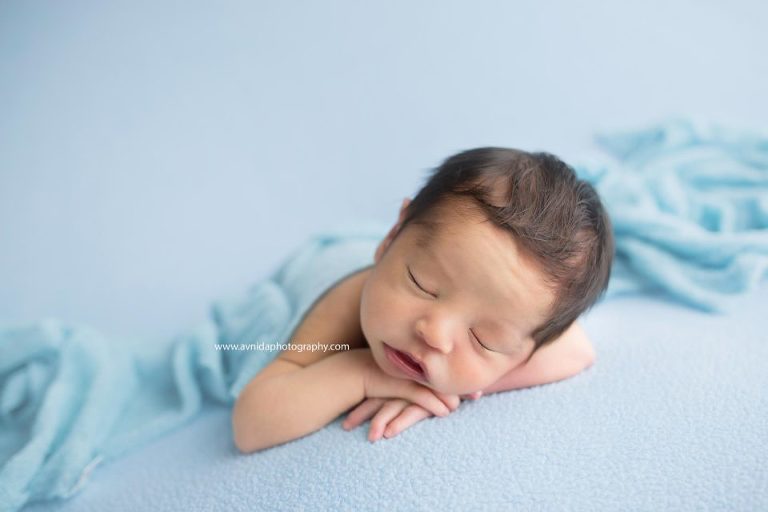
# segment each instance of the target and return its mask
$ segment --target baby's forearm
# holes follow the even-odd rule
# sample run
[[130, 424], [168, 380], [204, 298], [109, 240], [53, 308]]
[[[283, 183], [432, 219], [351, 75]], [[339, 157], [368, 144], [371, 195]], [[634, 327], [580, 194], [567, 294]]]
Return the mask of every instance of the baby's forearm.
[[259, 381], [253, 386], [244, 390], [233, 409], [233, 423], [236, 445], [241, 452], [248, 453], [267, 448], [296, 439], [322, 428], [346, 411], [364, 399], [364, 370], [362, 349], [356, 349], [329, 356], [309, 366]]

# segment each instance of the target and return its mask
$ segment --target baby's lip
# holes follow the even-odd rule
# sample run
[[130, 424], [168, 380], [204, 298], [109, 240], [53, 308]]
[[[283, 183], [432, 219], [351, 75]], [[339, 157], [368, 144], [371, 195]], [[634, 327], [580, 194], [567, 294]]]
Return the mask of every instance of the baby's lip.
[[416, 364], [420, 367], [421, 371], [425, 381], [429, 381], [429, 374], [426, 365], [418, 358], [413, 356], [411, 353], [401, 350], [395, 348], [390, 346], [394, 350], [406, 356], [412, 360]]

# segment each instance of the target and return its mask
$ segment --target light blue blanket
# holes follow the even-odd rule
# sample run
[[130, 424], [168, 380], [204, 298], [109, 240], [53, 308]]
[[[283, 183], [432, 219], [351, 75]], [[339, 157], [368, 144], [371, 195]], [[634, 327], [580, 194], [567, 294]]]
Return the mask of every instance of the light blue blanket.
[[[93, 329], [48, 319], [30, 325], [0, 324], [0, 462], [0, 509], [14, 511], [28, 501], [71, 496], [83, 486], [94, 467], [186, 423], [199, 412], [205, 399], [229, 405], [252, 376], [275, 356], [275, 351], [216, 351], [215, 343], [283, 343], [319, 295], [344, 276], [372, 262], [374, 248], [386, 232], [388, 225], [355, 223], [313, 238], [297, 249], [275, 273], [238, 297], [213, 303], [210, 319], [167, 343], [105, 337]], [[610, 211], [617, 237], [617, 262], [607, 296], [658, 289], [685, 303], [706, 310], [726, 309], [733, 298], [753, 288], [765, 274], [768, 258], [768, 140], [759, 136], [702, 128], [678, 120], [644, 131], [600, 137], [599, 142], [612, 158], [599, 157], [576, 167], [581, 175], [595, 183]]]

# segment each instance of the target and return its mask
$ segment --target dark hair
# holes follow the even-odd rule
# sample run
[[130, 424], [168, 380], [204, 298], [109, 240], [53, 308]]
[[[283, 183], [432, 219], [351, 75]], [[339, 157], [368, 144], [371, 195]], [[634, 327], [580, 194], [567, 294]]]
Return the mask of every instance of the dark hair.
[[[397, 234], [410, 224], [419, 224], [434, 229], [441, 224], [439, 212], [444, 208], [454, 207], [467, 212], [479, 208], [494, 225], [512, 234], [517, 245], [542, 267], [546, 281], [555, 292], [555, 300], [546, 319], [531, 334], [535, 344], [531, 354], [557, 338], [584, 312], [593, 306], [607, 288], [614, 251], [614, 241], [610, 221], [596, 191], [589, 183], [578, 178], [573, 169], [555, 156], [545, 152], [530, 153], [510, 148], [484, 147], [464, 151], [449, 157], [433, 171], [427, 182], [410, 203]], [[450, 199], [471, 198], [469, 205]]]

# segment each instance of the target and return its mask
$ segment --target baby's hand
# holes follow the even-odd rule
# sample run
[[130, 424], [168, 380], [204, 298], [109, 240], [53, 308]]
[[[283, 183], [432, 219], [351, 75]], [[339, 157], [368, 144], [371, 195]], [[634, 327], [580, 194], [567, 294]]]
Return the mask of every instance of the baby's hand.
[[345, 430], [352, 430], [373, 416], [368, 435], [369, 441], [374, 442], [384, 437], [391, 438], [416, 423], [426, 418], [434, 416], [431, 412], [418, 405], [403, 399], [395, 398], [391, 399], [385, 398], [367, 398], [348, 415], [342, 425]]
[[446, 416], [458, 407], [460, 399], [458, 395], [451, 395], [438, 392], [412, 380], [393, 377], [382, 371], [370, 355], [365, 362], [364, 375], [364, 397], [371, 399], [382, 399], [373, 403], [378, 404], [380, 408], [387, 400], [400, 399], [401, 403], [414, 404], [437, 416]]
[[[391, 438], [423, 419], [433, 416], [431, 412], [418, 405], [402, 399], [368, 398], [355, 408], [347, 417], [342, 425], [345, 430], [352, 430], [373, 416], [368, 438], [372, 443], [382, 438]], [[483, 395], [481, 391], [466, 395], [461, 395], [461, 398], [474, 400]]]

